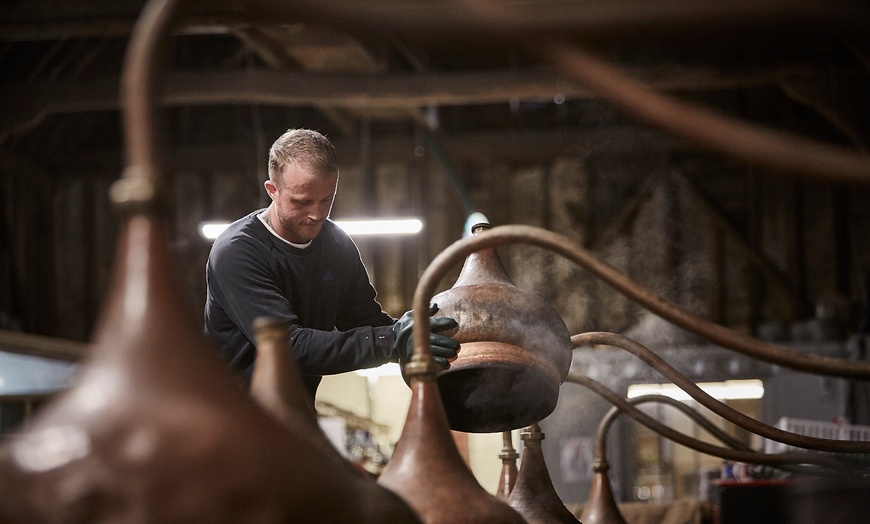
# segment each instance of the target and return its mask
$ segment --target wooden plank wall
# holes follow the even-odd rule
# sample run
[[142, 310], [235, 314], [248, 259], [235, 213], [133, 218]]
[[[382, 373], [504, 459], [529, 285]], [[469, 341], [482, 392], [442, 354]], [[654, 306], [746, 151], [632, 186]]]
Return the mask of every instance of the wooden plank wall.
[[[605, 141], [597, 146], [581, 146], [543, 162], [521, 163], [472, 150], [449, 150], [473, 200], [494, 225], [517, 223], [547, 228], [568, 236], [647, 287], [708, 318], [752, 333], [758, 325], [775, 320], [786, 324], [814, 315], [818, 303], [834, 308], [847, 329], [854, 329], [870, 261], [870, 249], [863, 237], [870, 223], [867, 189], [755, 172], [714, 157], [658, 145], [625, 147]], [[106, 291], [120, 221], [106, 198], [117, 173], [54, 173], [41, 176], [6, 167], [0, 182], [3, 206], [0, 308], [4, 328], [79, 340], [87, 337]], [[436, 254], [461, 236], [465, 214], [440, 166], [430, 157], [419, 158], [410, 150], [388, 160], [375, 157], [373, 191], [363, 191], [355, 154], [346, 155], [334, 217], [349, 217], [366, 210], [382, 215], [422, 215], [427, 225], [418, 238], [358, 240], [385, 308], [395, 316], [409, 308], [417, 278]], [[253, 151], [245, 166], [186, 168], [171, 176], [173, 246], [192, 306], [200, 309], [204, 298], [204, 266], [209, 246], [195, 229], [201, 219], [237, 218], [263, 204], [262, 172]], [[515, 282], [545, 297], [562, 313], [572, 332], [591, 329], [625, 330], [640, 320], [637, 307], [567, 261], [533, 247], [512, 246], [502, 251]], [[450, 287], [459, 267], [443, 284]]]

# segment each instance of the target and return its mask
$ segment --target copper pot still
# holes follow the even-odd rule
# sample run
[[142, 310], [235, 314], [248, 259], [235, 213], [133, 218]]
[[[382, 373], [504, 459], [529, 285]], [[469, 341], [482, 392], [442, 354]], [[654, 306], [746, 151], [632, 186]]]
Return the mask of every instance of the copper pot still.
[[[459, 327], [451, 334], [461, 345], [457, 359], [437, 377], [437, 382], [451, 429], [464, 432], [493, 433], [524, 427], [547, 417], [556, 407], [560, 387], [570, 368], [572, 346], [568, 329], [560, 315], [547, 303], [535, 294], [521, 290], [512, 282], [494, 248], [483, 248], [468, 256], [453, 287], [433, 297], [431, 301], [440, 307], [436, 314], [454, 317]], [[489, 223], [479, 223], [471, 229], [476, 236], [492, 228]]]

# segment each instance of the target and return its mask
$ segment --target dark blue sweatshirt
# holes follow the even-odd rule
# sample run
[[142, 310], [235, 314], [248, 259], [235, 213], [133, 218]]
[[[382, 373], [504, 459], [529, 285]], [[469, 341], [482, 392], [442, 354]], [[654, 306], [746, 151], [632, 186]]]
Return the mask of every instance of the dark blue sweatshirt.
[[258, 316], [271, 316], [291, 321], [290, 342], [304, 380], [313, 396], [323, 375], [377, 366], [397, 358], [390, 350], [395, 338], [391, 327], [395, 320], [382, 310], [368, 276], [357, 247], [349, 236], [331, 221], [325, 222], [320, 233], [306, 249], [300, 249], [289, 245], [267, 229], [257, 216], [265, 210], [258, 210], [234, 222], [213, 244], [206, 267], [207, 293], [205, 308], [205, 324], [208, 334], [220, 345], [222, 355], [245, 380], [249, 380], [256, 355], [252, 324]]

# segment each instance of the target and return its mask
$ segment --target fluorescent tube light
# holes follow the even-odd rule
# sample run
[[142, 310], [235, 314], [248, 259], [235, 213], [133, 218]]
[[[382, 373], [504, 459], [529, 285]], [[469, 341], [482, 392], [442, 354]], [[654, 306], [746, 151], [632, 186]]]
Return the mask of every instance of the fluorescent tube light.
[[[350, 235], [402, 235], [419, 233], [424, 225], [420, 219], [360, 219], [358, 220], [335, 220], [336, 224]], [[205, 239], [214, 240], [227, 228], [230, 222], [222, 222], [214, 221], [200, 223], [200, 233]]]
[[422, 230], [423, 225], [421, 220], [417, 219], [361, 219], [357, 220], [336, 220], [335, 223], [350, 235], [392, 235], [415, 234]]
[[230, 222], [222, 221], [210, 221], [206, 222], [200, 222], [199, 227], [200, 233], [203, 238], [210, 240], [214, 240], [229, 226]]
[[[749, 380], [730, 380], [722, 382], [708, 383], [697, 383], [700, 388], [713, 397], [720, 400], [737, 399], [761, 399], [765, 390], [761, 380], [751, 379]], [[628, 397], [632, 398], [643, 395], [652, 394], [661, 394], [679, 400], [690, 400], [691, 398], [686, 392], [672, 384], [635, 384], [628, 387]]]

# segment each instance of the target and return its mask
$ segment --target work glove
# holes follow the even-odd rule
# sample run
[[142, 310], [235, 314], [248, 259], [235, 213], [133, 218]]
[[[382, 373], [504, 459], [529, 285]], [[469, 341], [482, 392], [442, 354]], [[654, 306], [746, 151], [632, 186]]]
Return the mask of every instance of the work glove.
[[[449, 361], [455, 358], [460, 346], [456, 340], [439, 332], [455, 328], [459, 325], [453, 318], [441, 316], [437, 317], [432, 316], [430, 320], [430, 333], [429, 337], [433, 359], [445, 369], [449, 367]], [[409, 361], [413, 353], [413, 322], [412, 311], [408, 311], [392, 326], [396, 339], [392, 347], [393, 354], [398, 356], [401, 363]], [[437, 304], [430, 304], [430, 316], [438, 310]]]

